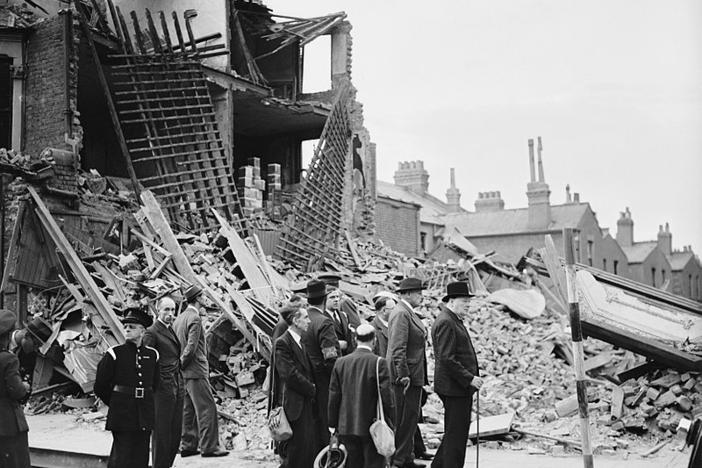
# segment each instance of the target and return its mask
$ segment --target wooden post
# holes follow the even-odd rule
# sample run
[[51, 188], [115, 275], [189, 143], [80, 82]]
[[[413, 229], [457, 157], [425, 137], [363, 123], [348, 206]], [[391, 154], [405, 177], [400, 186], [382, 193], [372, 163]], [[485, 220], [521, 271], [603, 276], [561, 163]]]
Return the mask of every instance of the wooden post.
[[573, 229], [564, 227], [563, 232], [564, 251], [566, 262], [565, 268], [567, 293], [573, 349], [577, 396], [580, 420], [583, 461], [585, 468], [593, 468], [594, 464], [589, 429], [588, 401], [587, 397], [586, 378], [584, 367], [584, 357], [582, 341], [583, 337], [580, 316], [579, 304], [577, 294], [575, 262], [573, 244]]

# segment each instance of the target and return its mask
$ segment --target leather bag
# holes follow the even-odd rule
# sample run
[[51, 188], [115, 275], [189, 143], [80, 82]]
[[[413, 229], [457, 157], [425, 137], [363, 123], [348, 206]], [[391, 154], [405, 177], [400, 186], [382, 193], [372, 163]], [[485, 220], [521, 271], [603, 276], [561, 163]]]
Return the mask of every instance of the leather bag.
[[268, 420], [268, 426], [272, 439], [278, 442], [287, 440], [291, 438], [293, 434], [291, 427], [282, 406], [280, 406], [271, 410]]
[[377, 407], [377, 417], [376, 421], [372, 423], [369, 429], [370, 435], [378, 453], [385, 457], [391, 457], [395, 451], [395, 439], [394, 432], [386, 422], [383, 409], [382, 398], [379, 385], [379, 368], [381, 357], [376, 360], [376, 379], [378, 396]]

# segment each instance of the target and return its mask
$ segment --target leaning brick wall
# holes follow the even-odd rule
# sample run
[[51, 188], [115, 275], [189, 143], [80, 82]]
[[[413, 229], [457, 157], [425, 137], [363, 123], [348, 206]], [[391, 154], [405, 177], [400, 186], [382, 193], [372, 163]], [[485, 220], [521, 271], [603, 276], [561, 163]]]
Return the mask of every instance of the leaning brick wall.
[[[56, 16], [49, 18], [35, 28], [27, 39], [27, 65], [24, 152], [38, 158], [44, 148], [71, 149], [65, 140], [67, 136], [80, 140], [82, 135], [77, 109], [78, 59], [79, 28], [71, 12], [65, 9]], [[80, 162], [76, 158], [62, 158], [56, 165], [56, 175], [50, 183], [54, 187], [65, 190], [75, 191], [77, 183], [77, 170]], [[66, 67], [66, 49], [69, 55], [68, 74]], [[66, 44], [66, 28], [68, 28], [68, 44]]]
[[397, 251], [407, 255], [414, 256], [418, 255], [419, 247], [419, 206], [411, 204], [388, 199], [379, 196], [375, 208], [376, 235], [386, 245]]

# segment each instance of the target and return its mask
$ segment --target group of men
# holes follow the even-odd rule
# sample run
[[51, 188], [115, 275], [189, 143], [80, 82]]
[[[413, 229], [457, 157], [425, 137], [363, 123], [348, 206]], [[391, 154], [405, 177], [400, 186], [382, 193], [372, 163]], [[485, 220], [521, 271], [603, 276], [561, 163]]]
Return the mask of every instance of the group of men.
[[172, 297], [163, 297], [158, 300], [156, 321], [143, 309], [129, 309], [122, 321], [125, 331], [126, 343], [109, 349], [98, 365], [94, 393], [109, 406], [106, 428], [113, 433], [113, 443], [108, 464], [110, 468], [146, 468], [149, 464], [149, 448], [151, 442], [152, 468], [168, 468], [172, 466], [177, 452], [183, 457], [199, 454], [203, 457], [224, 457], [228, 452], [220, 448], [216, 404], [210, 387], [205, 335], [200, 314], [204, 308], [202, 290], [194, 284], [183, 293], [186, 306], [176, 317], [176, 303]]
[[[274, 333], [274, 347], [271, 404], [282, 407], [292, 429], [292, 437], [278, 444], [277, 451], [283, 461], [281, 467], [311, 468], [318, 453], [328, 446], [327, 457], [331, 457], [331, 450], [341, 443], [346, 451], [346, 467], [381, 468], [389, 462], [394, 467], [411, 468], [423, 466], [415, 462], [418, 445], [424, 453], [418, 426], [428, 378], [426, 353], [427, 329], [415, 308], [421, 304], [423, 284], [418, 278], [405, 278], [394, 293], [381, 293], [374, 298], [376, 314], [370, 323], [341, 310], [338, 290], [327, 281], [313, 280], [306, 284], [306, 303], [296, 297], [280, 310], [281, 319]], [[432, 468], [463, 467], [471, 417], [472, 397], [482, 385], [475, 352], [464, 322], [472, 293], [467, 282], [450, 283], [431, 331], [435, 357], [434, 389], [445, 406], [445, 434], [432, 462]], [[381, 407], [389, 425], [394, 428], [395, 452], [389, 460], [378, 454], [369, 429], [380, 413]], [[429, 454], [421, 453], [423, 459], [432, 458]]]

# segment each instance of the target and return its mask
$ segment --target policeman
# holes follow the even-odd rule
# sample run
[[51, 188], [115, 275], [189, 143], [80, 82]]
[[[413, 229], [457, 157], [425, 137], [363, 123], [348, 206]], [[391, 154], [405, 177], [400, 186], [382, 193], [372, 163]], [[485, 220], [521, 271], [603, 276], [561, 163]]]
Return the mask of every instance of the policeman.
[[108, 463], [108, 468], [146, 468], [149, 463], [149, 442], [154, 423], [154, 391], [159, 381], [158, 362], [159, 355], [155, 349], [141, 344], [145, 329], [154, 322], [145, 311], [138, 309], [130, 309], [123, 320], [126, 338], [126, 343], [109, 349], [98, 365], [94, 390], [95, 394], [109, 406], [106, 429], [112, 431], [113, 443]]

